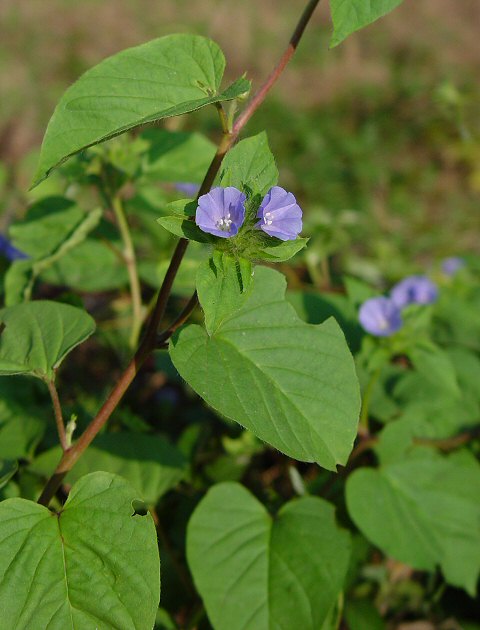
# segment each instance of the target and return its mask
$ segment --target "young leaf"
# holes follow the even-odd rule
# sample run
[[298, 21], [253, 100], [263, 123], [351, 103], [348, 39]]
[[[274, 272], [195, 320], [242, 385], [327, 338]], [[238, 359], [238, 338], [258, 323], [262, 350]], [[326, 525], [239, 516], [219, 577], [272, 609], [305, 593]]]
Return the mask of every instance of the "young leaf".
[[[241, 263], [225, 253], [215, 251], [211, 257], [201, 265], [197, 273], [196, 286], [199, 299], [205, 313], [205, 326], [208, 333], [212, 334], [217, 330], [225, 318], [237, 311], [244, 303], [247, 297], [247, 287], [243, 284], [252, 276], [251, 265], [246, 260]], [[248, 273], [247, 267], [250, 267], [250, 273]]]
[[[141, 495], [149, 505], [155, 505], [160, 497], [186, 477], [187, 471], [187, 462], [178, 449], [161, 436], [138, 433], [107, 433], [97, 437], [79, 461], [66, 477], [67, 483], [73, 483], [89, 473], [100, 470], [124, 477]], [[48, 477], [60, 459], [62, 451], [58, 446], [41, 454], [29, 467], [29, 471]]]
[[330, 0], [330, 6], [334, 28], [330, 44], [332, 48], [337, 45], [352, 33], [366, 26], [388, 13], [401, 4], [402, 0]]
[[480, 493], [480, 465], [472, 458], [460, 459], [455, 456], [443, 457], [432, 452], [429, 457], [412, 455], [377, 470], [369, 469], [356, 470], [348, 479], [346, 489], [347, 506], [353, 520], [368, 539], [389, 555], [417, 569], [432, 571], [439, 564], [448, 583], [465, 589], [474, 597], [480, 569], [480, 506], [478, 500]]
[[251, 254], [257, 259], [272, 263], [283, 262], [295, 256], [300, 251], [305, 248], [308, 242], [309, 238], [296, 238], [295, 240], [283, 241], [276, 239], [269, 239], [273, 242], [269, 245], [261, 248]]
[[67, 354], [91, 335], [95, 329], [95, 322], [85, 311], [69, 305], [50, 301], [33, 301], [6, 308], [0, 311], [0, 321], [4, 326], [0, 339], [0, 375], [29, 374], [44, 379], [53, 379], [54, 369], [59, 366]]
[[273, 186], [277, 183], [279, 176], [274, 157], [270, 150], [266, 133], [262, 132], [257, 135], [240, 141], [232, 150], [228, 152], [222, 164], [222, 170], [220, 176], [220, 184], [224, 187], [232, 186], [242, 189], [246, 187], [256, 194], [263, 195]]
[[222, 483], [212, 488], [196, 509], [189, 522], [187, 534], [187, 558], [197, 587], [203, 599], [212, 625], [218, 630], [268, 630], [272, 628], [301, 628], [305, 630], [316, 630], [321, 627], [342, 588], [350, 555], [350, 535], [336, 525], [333, 505], [315, 497], [300, 498], [283, 506], [273, 521], [261, 503], [238, 483]]
[[[284, 298], [286, 282], [281, 274], [271, 269], [256, 266], [252, 290], [241, 308], [224, 319], [211, 335], [198, 325], [186, 325], [170, 341], [170, 355], [179, 373], [204, 400], [220, 413], [240, 423], [268, 443], [290, 456], [303, 461], [313, 461], [330, 470], [335, 470], [337, 464], [346, 464], [356, 434], [360, 403], [359, 390], [352, 357], [340, 328], [333, 320], [314, 326], [306, 324], [298, 318], [293, 308]], [[202, 304], [204, 309], [209, 309], [209, 304]]]
[[187, 34], [178, 34], [160, 38], [139, 46], [125, 50], [103, 61], [88, 71], [66, 91], [56, 108], [48, 126], [42, 146], [39, 164], [33, 185], [37, 184], [47, 176], [53, 168], [75, 153], [140, 125], [193, 111], [209, 104], [233, 99], [248, 91], [251, 83], [242, 77], [223, 92], [219, 90], [225, 66], [224, 54], [215, 43], [204, 37]]
[[158, 605], [160, 584], [159, 559], [155, 527], [151, 515], [135, 516], [132, 503], [138, 496], [128, 483], [115, 475], [99, 472], [84, 477], [74, 486], [64, 507], [59, 513], [53, 513], [44, 507], [21, 498], [7, 499], [0, 504], [0, 606], [3, 621], [11, 628], [50, 628], [54, 629], [93, 628], [123, 628], [131, 630], [152, 630]]
[[22, 301], [30, 299], [35, 280], [39, 276], [86, 239], [87, 235], [99, 224], [103, 212], [99, 208], [87, 213], [80, 209], [73, 201], [60, 197], [49, 197], [38, 202], [30, 208], [25, 220], [11, 226], [10, 232], [16, 247], [30, 256], [28, 260], [15, 261], [7, 272], [5, 280], [5, 302], [7, 306], [11, 306]]
[[214, 239], [209, 235], [201, 230], [192, 219], [187, 218], [180, 216], [167, 216], [158, 218], [157, 222], [165, 229], [176, 236], [202, 243], [211, 243]]

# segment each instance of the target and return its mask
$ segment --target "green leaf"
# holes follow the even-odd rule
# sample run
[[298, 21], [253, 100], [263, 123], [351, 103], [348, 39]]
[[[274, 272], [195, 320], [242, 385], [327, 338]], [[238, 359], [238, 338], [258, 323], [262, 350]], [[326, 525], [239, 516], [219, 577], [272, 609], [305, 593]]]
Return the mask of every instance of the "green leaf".
[[350, 553], [350, 535], [336, 525], [333, 505], [315, 497], [300, 498], [284, 505], [273, 521], [260, 502], [241, 485], [234, 483], [224, 483], [213, 487], [195, 510], [189, 522], [187, 534], [187, 556], [196, 586], [202, 597], [212, 625], [218, 630], [268, 630], [272, 628], [300, 628], [304, 630], [318, 630], [329, 613], [343, 585]]
[[412, 455], [378, 470], [368, 469], [357, 470], [348, 479], [346, 489], [347, 506], [351, 517], [366, 537], [388, 555], [417, 569], [432, 571], [439, 565], [448, 583], [465, 589], [474, 597], [480, 569], [480, 506], [478, 500], [480, 493], [480, 465], [472, 458], [443, 457], [432, 452], [429, 457]]
[[447, 393], [456, 397], [461, 397], [461, 392], [457, 380], [455, 369], [447, 353], [440, 348], [431, 343], [424, 346], [417, 346], [412, 349], [409, 354], [412, 362], [416, 370], [421, 373], [424, 377], [435, 385], [437, 385]]
[[18, 470], [18, 465], [17, 461], [5, 460], [0, 460], [0, 489], [4, 487]]
[[330, 44], [331, 48], [337, 45], [352, 33], [366, 26], [388, 13], [401, 4], [402, 0], [330, 0], [330, 7], [334, 29]]
[[105, 473], [95, 473], [81, 479], [72, 489], [65, 505], [59, 513], [53, 513], [43, 506], [20, 498], [8, 499], [0, 504], [0, 606], [2, 617], [11, 629], [32, 628], [50, 628], [54, 630], [81, 628], [140, 630], [152, 630], [158, 605], [160, 581], [158, 551], [155, 527], [151, 515], [133, 516], [132, 501], [138, 497], [129, 484], [119, 477]]
[[244, 305], [224, 320], [211, 336], [199, 325], [187, 325], [170, 340], [170, 352], [172, 360], [179, 373], [204, 400], [221, 414], [240, 423], [268, 443], [290, 456], [303, 461], [315, 461], [327, 469], [335, 470], [337, 464], [346, 464], [356, 434], [360, 403], [359, 390], [352, 358], [342, 333], [337, 324], [332, 319], [319, 326], [309, 325], [298, 319], [293, 308], [285, 299], [285, 277], [270, 268], [256, 267], [253, 287]]
[[74, 248], [84, 241], [89, 233], [99, 224], [102, 214], [102, 210], [98, 208], [87, 213], [82, 210], [72, 201], [59, 197], [51, 197], [40, 201], [30, 208], [26, 218], [23, 222], [15, 224], [10, 228], [13, 242], [17, 248], [29, 255], [32, 259], [17, 261], [9, 268], [5, 282], [5, 302], [8, 307], [21, 301], [30, 299], [35, 279]]
[[249, 90], [251, 83], [242, 77], [223, 92], [219, 90], [225, 66], [225, 59], [219, 47], [209, 39], [195, 35], [178, 34], [160, 38], [139, 46], [125, 50], [104, 60], [88, 71], [67, 90], [58, 104], [48, 126], [42, 146], [39, 164], [33, 186], [45, 178], [53, 168], [70, 156], [81, 150], [138, 126], [193, 111], [210, 104], [234, 99]]
[[309, 240], [308, 238], [296, 238], [295, 240], [283, 241], [271, 238], [271, 245], [260, 248], [252, 254], [254, 257], [264, 261], [274, 263], [279, 262], [283, 262], [290, 259], [300, 251], [305, 248]]
[[[244, 289], [244, 282], [240, 268], [240, 263], [228, 254], [216, 251], [213, 256], [203, 263], [197, 272], [196, 287], [200, 302], [203, 308], [205, 316], [205, 325], [207, 332], [211, 335], [216, 331], [225, 319], [237, 311], [244, 303], [248, 294]], [[243, 275], [249, 276], [248, 272]]]
[[54, 371], [61, 363], [67, 354], [91, 335], [95, 329], [95, 322], [85, 311], [69, 305], [50, 301], [33, 301], [6, 308], [0, 311], [0, 321], [5, 327], [0, 337], [0, 375], [29, 374], [44, 379], [53, 379]]
[[120, 288], [128, 284], [128, 275], [125, 266], [114, 251], [105, 242], [92, 238], [88, 238], [56, 262], [47, 270], [43, 272], [41, 278], [46, 282], [54, 285], [67, 286], [75, 290], [87, 292], [101, 292]]
[[[97, 471], [103, 471], [122, 476], [135, 488], [149, 505], [155, 505], [160, 497], [186, 477], [187, 471], [187, 462], [177, 448], [162, 436], [137, 433], [109, 433], [98, 436], [65, 479], [69, 483], [74, 483], [87, 474]], [[48, 478], [61, 458], [61, 449], [56, 447], [41, 454], [29, 467], [30, 471]]]
[[216, 145], [199, 133], [175, 132], [159, 129], [149, 129], [141, 134], [141, 138], [146, 140], [149, 144], [143, 171], [157, 181], [171, 182], [175, 183], [182, 182], [201, 183], [216, 151]]
[[167, 216], [158, 218], [157, 222], [165, 229], [176, 236], [202, 243], [211, 243], [214, 239], [208, 234], [204, 232], [196, 225], [195, 221], [181, 216]]
[[220, 176], [220, 184], [224, 187], [233, 186], [240, 189], [249, 188], [254, 194], [264, 195], [272, 186], [276, 185], [279, 176], [274, 157], [270, 150], [266, 133], [262, 132], [255, 136], [242, 140], [228, 152], [222, 164], [222, 170]]

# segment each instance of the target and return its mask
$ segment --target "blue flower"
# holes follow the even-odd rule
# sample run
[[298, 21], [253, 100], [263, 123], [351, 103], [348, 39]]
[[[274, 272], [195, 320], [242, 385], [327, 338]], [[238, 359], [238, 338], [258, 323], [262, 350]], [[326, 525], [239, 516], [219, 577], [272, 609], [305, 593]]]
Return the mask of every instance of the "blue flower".
[[286, 191], [282, 188], [278, 186], [274, 186], [268, 192], [264, 198], [258, 210], [257, 217], [260, 219], [256, 225], [257, 228], [261, 229], [269, 235], [284, 241], [291, 240], [295, 240], [302, 229], [302, 211], [296, 202], [294, 195]]
[[458, 257], [450, 257], [443, 260], [441, 264], [441, 268], [444, 274], [448, 276], [453, 276], [458, 271], [465, 266], [465, 262], [462, 258]]
[[217, 187], [212, 189], [209, 193], [200, 197], [198, 201], [198, 206], [196, 212], [196, 223], [202, 231], [224, 238], [235, 236], [243, 223], [245, 218], [245, 205], [246, 195], [234, 187]]
[[419, 275], [415, 275], [406, 278], [393, 287], [390, 294], [393, 301], [397, 307], [402, 308], [412, 304], [430, 304], [436, 301], [438, 297], [438, 291], [437, 287], [430, 279], [425, 276]]
[[0, 254], [6, 258], [11, 261], [19, 260], [28, 258], [29, 256], [23, 252], [14, 247], [11, 243], [8, 238], [1, 234], [0, 235]]
[[185, 194], [189, 197], [195, 197], [200, 189], [200, 185], [195, 183], [185, 182], [178, 182], [174, 184], [174, 185], [177, 190]]
[[392, 335], [402, 327], [403, 323], [400, 310], [391, 299], [381, 296], [367, 300], [361, 305], [359, 313], [359, 319], [360, 323], [365, 330], [372, 335], [384, 337]]

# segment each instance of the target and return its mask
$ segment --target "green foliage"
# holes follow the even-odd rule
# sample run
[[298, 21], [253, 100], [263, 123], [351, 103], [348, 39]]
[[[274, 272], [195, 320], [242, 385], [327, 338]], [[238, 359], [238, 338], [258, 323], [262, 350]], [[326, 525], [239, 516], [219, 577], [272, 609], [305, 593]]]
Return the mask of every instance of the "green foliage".
[[214, 627], [219, 630], [267, 630], [273, 627], [299, 627], [310, 630], [316, 630], [321, 627], [342, 588], [350, 555], [350, 535], [336, 525], [333, 506], [316, 497], [305, 497], [285, 504], [273, 520], [261, 503], [239, 484], [225, 483], [213, 486], [196, 509], [189, 523], [187, 538], [187, 557], [196, 585], [204, 600], [209, 617]]
[[334, 28], [334, 32], [331, 41], [331, 46], [336, 46], [352, 33], [366, 26], [388, 13], [401, 4], [402, 0], [368, 0], [366, 3], [365, 0], [330, 0], [330, 6]]
[[250, 429], [259, 437], [288, 455], [304, 461], [315, 461], [327, 469], [335, 470], [337, 464], [346, 464], [356, 432], [359, 409], [359, 398], [353, 362], [340, 329], [331, 319], [320, 326], [308, 325], [298, 319], [293, 309], [284, 299], [285, 280], [278, 272], [257, 266], [252, 290], [243, 307], [222, 321], [212, 335], [197, 325], [187, 325], [170, 341], [170, 356], [180, 374], [206, 402], [220, 413]]
[[464, 588], [474, 597], [480, 569], [480, 511], [478, 501], [480, 490], [480, 466], [473, 458], [452, 456], [447, 458], [423, 450], [376, 470], [366, 469], [355, 471], [348, 480], [346, 490], [347, 503], [350, 515], [364, 534], [387, 554], [418, 569], [433, 571], [439, 564], [448, 583]]
[[220, 175], [220, 182], [223, 187], [232, 186], [242, 189], [247, 189], [254, 194], [263, 195], [278, 182], [278, 170], [276, 166], [274, 157], [269, 147], [266, 133], [262, 132], [255, 136], [240, 141], [224, 158]]
[[249, 91], [249, 82], [242, 77], [223, 92], [219, 91], [225, 65], [223, 53], [215, 43], [203, 37], [185, 34], [163, 37], [119, 53], [105, 60], [87, 72], [67, 90], [57, 106], [48, 126], [42, 147], [39, 165], [34, 180], [34, 185], [43, 180], [54, 167], [76, 152], [143, 124], [193, 111], [210, 104], [231, 100]]
[[35, 301], [21, 304], [0, 310], [0, 321], [4, 326], [0, 339], [0, 375], [28, 374], [44, 379], [52, 380], [55, 372], [67, 354], [91, 335], [95, 329], [95, 322], [85, 311], [69, 305], [48, 301]]
[[[155, 505], [163, 494], [175, 486], [187, 476], [187, 462], [180, 452], [165, 437], [138, 433], [111, 433], [98, 436], [92, 445], [66, 478], [67, 483], [74, 483], [89, 473], [101, 471], [119, 475], [126, 479], [144, 499], [148, 505]], [[61, 447], [56, 447], [41, 454], [29, 467], [30, 471], [48, 478], [61, 456]]]
[[151, 515], [134, 516], [132, 502], [137, 496], [129, 484], [119, 477], [105, 473], [95, 473], [80, 480], [72, 489], [65, 505], [58, 513], [52, 513], [47, 508], [21, 498], [8, 499], [0, 504], [0, 584], [0, 604], [3, 617], [11, 628], [39, 627], [57, 629], [95, 627], [104, 630], [115, 627], [133, 630], [151, 630], [158, 605], [160, 584], [158, 551], [154, 524]]

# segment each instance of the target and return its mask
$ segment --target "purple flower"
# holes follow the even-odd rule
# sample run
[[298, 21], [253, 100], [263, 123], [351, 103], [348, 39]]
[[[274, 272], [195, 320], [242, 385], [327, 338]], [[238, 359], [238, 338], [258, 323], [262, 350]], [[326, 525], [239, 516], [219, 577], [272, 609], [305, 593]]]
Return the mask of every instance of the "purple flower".
[[228, 238], [237, 234], [239, 229], [243, 223], [245, 218], [245, 207], [246, 195], [234, 187], [217, 187], [212, 189], [209, 193], [200, 197], [198, 201], [198, 206], [196, 212], [196, 224], [205, 232], [224, 238]]
[[435, 302], [438, 296], [438, 291], [437, 287], [430, 279], [425, 276], [419, 275], [415, 275], [406, 278], [393, 287], [390, 294], [393, 301], [397, 307], [402, 308], [412, 304], [429, 304]]
[[1, 234], [0, 235], [0, 254], [6, 258], [11, 261], [19, 260], [28, 258], [28, 255], [14, 247], [8, 239], [8, 238]]
[[174, 184], [174, 185], [177, 190], [185, 194], [189, 197], [195, 197], [198, 192], [200, 188], [199, 184], [187, 182], [178, 182]]
[[296, 202], [294, 195], [286, 191], [282, 188], [278, 186], [273, 186], [265, 196], [258, 210], [257, 216], [260, 220], [256, 225], [257, 228], [261, 229], [269, 235], [280, 239], [284, 241], [291, 240], [295, 240], [302, 229], [302, 211]]
[[361, 305], [359, 313], [359, 319], [360, 323], [365, 330], [372, 335], [385, 337], [393, 334], [401, 328], [403, 323], [400, 310], [391, 299], [381, 296], [367, 300]]
[[443, 260], [441, 264], [441, 268], [444, 274], [448, 276], [452, 276], [458, 271], [465, 266], [465, 262], [462, 258], [458, 257], [450, 257]]

